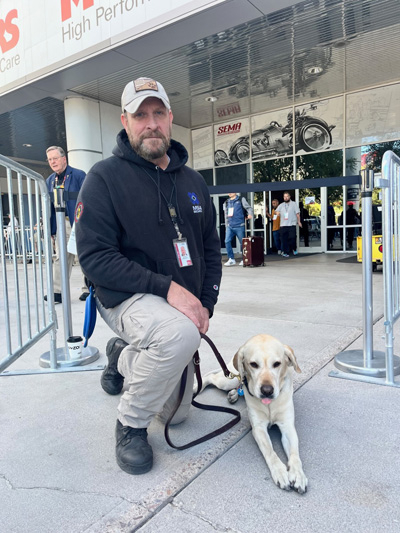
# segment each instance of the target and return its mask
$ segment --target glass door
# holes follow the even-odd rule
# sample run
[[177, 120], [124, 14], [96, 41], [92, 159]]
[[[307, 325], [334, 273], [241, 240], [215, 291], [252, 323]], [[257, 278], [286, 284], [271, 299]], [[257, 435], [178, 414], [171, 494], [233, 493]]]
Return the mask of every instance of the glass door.
[[301, 189], [296, 192], [296, 200], [300, 209], [300, 219], [303, 227], [298, 229], [298, 251], [301, 253], [315, 253], [325, 251], [326, 247], [325, 231], [326, 221], [325, 211], [326, 197], [326, 188], [315, 188], [311, 189]]

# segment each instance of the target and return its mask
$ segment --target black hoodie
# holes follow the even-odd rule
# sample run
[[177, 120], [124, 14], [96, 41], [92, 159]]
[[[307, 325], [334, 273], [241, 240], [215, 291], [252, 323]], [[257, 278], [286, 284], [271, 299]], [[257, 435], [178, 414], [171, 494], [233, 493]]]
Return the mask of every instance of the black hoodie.
[[[86, 277], [95, 285], [97, 297], [105, 308], [114, 307], [136, 293], [150, 293], [166, 299], [171, 279], [193, 293], [211, 313], [217, 300], [221, 276], [221, 265], [220, 242], [216, 229], [216, 213], [206, 185], [201, 175], [185, 165], [188, 157], [186, 149], [179, 143], [172, 140], [168, 155], [171, 161], [165, 171], [140, 157], [131, 148], [126, 132], [122, 130], [117, 137], [117, 144], [111, 157], [95, 164], [87, 174], [79, 195], [75, 215], [75, 228], [79, 260]], [[171, 203], [176, 209], [180, 232], [187, 240], [193, 266], [179, 267], [172, 240], [177, 239], [177, 234], [166, 203]]]

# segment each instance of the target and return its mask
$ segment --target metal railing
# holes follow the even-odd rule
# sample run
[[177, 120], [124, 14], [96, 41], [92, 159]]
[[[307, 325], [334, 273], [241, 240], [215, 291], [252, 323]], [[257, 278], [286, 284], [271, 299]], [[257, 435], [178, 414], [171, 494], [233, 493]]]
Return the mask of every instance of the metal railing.
[[[23, 256], [23, 248], [22, 243], [25, 239], [26, 257], [30, 264], [35, 256], [37, 259], [40, 251], [44, 256], [44, 234], [42, 221], [40, 221], [39, 227], [36, 222], [32, 231], [30, 225], [26, 226], [24, 229], [15, 226], [16, 244], [15, 254], [18, 260], [22, 260]], [[12, 230], [10, 225], [3, 225], [4, 247], [4, 254], [6, 259], [11, 262], [13, 258], [14, 253], [11, 240], [11, 232]], [[53, 255], [55, 255], [54, 247], [53, 245], [52, 250]]]
[[[44, 301], [44, 294], [53, 294], [52, 259], [53, 251], [50, 226], [50, 202], [45, 179], [39, 174], [26, 168], [10, 159], [0, 155], [0, 173], [6, 176], [6, 191], [0, 191], [8, 196], [10, 222], [0, 234], [1, 269], [2, 285], [2, 311], [0, 318], [3, 322], [6, 334], [4, 347], [6, 354], [0, 360], [0, 372], [2, 372], [44, 336], [50, 333], [50, 351], [51, 367], [56, 369], [56, 333], [57, 323], [53, 298]], [[4, 220], [3, 202], [0, 202], [0, 220]]]
[[[363, 350], [350, 350], [342, 352], [335, 357], [335, 365], [341, 372], [331, 371], [329, 376], [400, 387], [400, 383], [394, 380], [394, 376], [400, 374], [400, 357], [393, 355], [393, 325], [400, 316], [400, 159], [393, 152], [389, 151], [384, 154], [382, 162], [382, 177], [374, 176], [373, 170], [362, 170], [362, 231], [363, 291]], [[373, 312], [372, 289], [372, 192], [374, 187], [382, 189], [382, 218], [384, 306], [385, 352], [373, 351]]]
[[387, 369], [386, 380], [389, 384], [394, 384], [394, 375], [395, 359], [393, 353], [393, 328], [394, 324], [400, 316], [400, 213], [399, 209], [400, 205], [400, 158], [391, 151], [387, 151], [384, 155], [382, 163], [382, 176], [383, 180], [387, 180], [386, 186], [382, 188], [383, 194], [383, 262], [384, 286], [384, 317], [385, 333], [386, 367]]

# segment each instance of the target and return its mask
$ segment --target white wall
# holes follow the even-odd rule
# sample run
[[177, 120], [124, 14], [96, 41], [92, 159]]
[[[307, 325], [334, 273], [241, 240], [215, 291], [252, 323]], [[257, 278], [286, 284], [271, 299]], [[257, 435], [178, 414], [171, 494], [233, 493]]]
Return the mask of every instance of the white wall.
[[116, 144], [116, 137], [118, 133], [123, 127], [120, 119], [121, 113], [121, 107], [112, 105], [100, 101], [100, 120], [101, 128], [102, 148], [103, 158], [106, 158], [112, 155], [112, 150]]
[[188, 151], [189, 157], [187, 165], [193, 168], [192, 157], [191, 133], [190, 130], [181, 126], [173, 124], [172, 129], [172, 138], [177, 141], [181, 143]]

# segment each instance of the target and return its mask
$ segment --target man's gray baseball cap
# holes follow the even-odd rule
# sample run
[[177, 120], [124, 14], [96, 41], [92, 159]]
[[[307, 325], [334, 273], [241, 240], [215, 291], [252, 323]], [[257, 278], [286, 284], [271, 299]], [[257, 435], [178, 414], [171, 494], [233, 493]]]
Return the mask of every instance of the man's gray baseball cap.
[[154, 97], [160, 99], [168, 110], [171, 109], [169, 100], [164, 88], [160, 83], [150, 78], [142, 77], [130, 82], [126, 85], [121, 98], [121, 102], [122, 112], [126, 111], [130, 113], [135, 113], [138, 109], [144, 100], [150, 97]]

